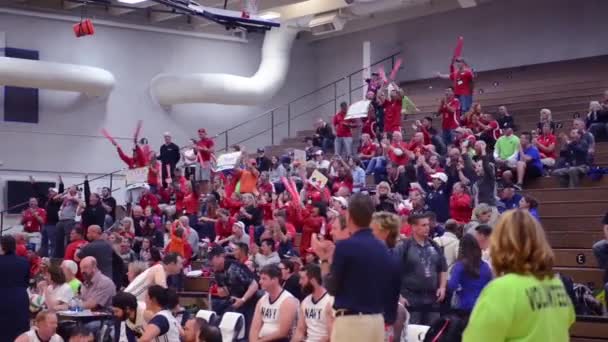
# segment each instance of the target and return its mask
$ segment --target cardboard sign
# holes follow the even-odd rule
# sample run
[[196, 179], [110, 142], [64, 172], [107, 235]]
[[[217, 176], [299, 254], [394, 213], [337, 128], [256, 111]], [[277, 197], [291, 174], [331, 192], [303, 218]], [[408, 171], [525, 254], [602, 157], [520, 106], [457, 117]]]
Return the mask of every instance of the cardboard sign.
[[126, 180], [126, 184], [127, 186], [135, 184], [147, 183], [148, 171], [148, 167], [140, 167], [142, 168], [131, 169], [127, 170], [125, 175]]
[[364, 100], [352, 103], [348, 109], [347, 114], [344, 119], [349, 119], [364, 118], [368, 116], [369, 108], [371, 101], [369, 100]]
[[217, 161], [215, 171], [220, 171], [231, 170], [235, 168], [241, 156], [241, 152], [234, 152], [232, 153], [228, 153], [220, 155], [217, 159]]
[[318, 189], [320, 189], [324, 188], [328, 181], [327, 177], [317, 170], [315, 170], [309, 179], [309, 182]]
[[294, 152], [294, 161], [298, 162], [301, 164], [305, 163], [306, 161], [306, 152], [303, 150], [295, 149]]

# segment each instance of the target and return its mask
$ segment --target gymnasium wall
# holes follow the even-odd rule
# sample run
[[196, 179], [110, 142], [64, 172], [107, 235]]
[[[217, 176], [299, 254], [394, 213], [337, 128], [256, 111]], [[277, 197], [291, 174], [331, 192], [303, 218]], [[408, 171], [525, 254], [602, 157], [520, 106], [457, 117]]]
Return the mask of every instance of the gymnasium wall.
[[[364, 41], [371, 41], [371, 59], [376, 60], [399, 50], [403, 51], [404, 67], [399, 74], [399, 79], [409, 80], [433, 77], [437, 71], [447, 72], [452, 53], [458, 36], [464, 36], [464, 57], [479, 71], [587, 57], [608, 54], [608, 45], [600, 43], [608, 40], [608, 31], [603, 28], [608, 10], [608, 1], [598, 0], [494, 0], [474, 8], [460, 9], [324, 40], [314, 43], [318, 62], [319, 84], [323, 84], [341, 74], [362, 66], [361, 46]], [[391, 69], [387, 62], [386, 69]]]

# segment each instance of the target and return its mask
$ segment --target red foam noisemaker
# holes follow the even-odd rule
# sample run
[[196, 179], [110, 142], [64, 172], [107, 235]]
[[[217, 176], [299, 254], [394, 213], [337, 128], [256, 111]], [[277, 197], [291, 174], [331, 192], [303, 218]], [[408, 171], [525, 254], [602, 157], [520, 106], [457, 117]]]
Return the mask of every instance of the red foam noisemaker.
[[78, 23], [73, 25], [73, 30], [76, 37], [80, 37], [90, 35], [94, 35], [95, 31], [95, 29], [93, 23], [90, 19], [85, 19]]

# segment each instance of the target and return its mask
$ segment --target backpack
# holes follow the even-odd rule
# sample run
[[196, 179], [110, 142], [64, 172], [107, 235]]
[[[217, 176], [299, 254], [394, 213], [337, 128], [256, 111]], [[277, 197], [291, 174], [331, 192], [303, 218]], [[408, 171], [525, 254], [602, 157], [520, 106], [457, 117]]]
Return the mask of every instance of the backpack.
[[435, 320], [430, 326], [424, 338], [424, 342], [458, 342], [462, 341], [462, 337], [466, 324], [461, 318], [453, 315], [448, 315]]
[[574, 292], [575, 300], [573, 304], [577, 315], [585, 315], [600, 316], [603, 314], [602, 309], [602, 304], [594, 297], [593, 293], [590, 288], [583, 284], [575, 283], [574, 286]]

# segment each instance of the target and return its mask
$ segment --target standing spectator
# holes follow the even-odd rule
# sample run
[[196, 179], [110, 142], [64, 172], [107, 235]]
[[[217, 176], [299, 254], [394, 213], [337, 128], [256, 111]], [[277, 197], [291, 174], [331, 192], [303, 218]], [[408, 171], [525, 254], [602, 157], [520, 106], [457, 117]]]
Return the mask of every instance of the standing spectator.
[[492, 207], [485, 203], [480, 203], [474, 208], [471, 221], [464, 226], [463, 233], [474, 233], [476, 227], [480, 225], [488, 225], [491, 223], [493, 215], [493, 207]]
[[105, 219], [106, 215], [106, 210], [103, 206], [99, 193], [91, 193], [88, 177], [89, 176], [85, 176], [84, 187], [84, 195], [85, 197], [84, 206], [80, 206], [78, 211], [81, 217], [81, 227], [83, 228], [85, 237], [88, 227], [92, 225], [97, 225], [104, 228]]
[[[401, 132], [402, 116], [402, 101], [404, 94], [403, 90], [394, 83], [391, 83], [392, 89], [390, 90], [389, 99], [385, 99], [383, 103], [381, 103], [384, 113], [384, 132], [388, 133], [389, 135], [395, 132]], [[384, 88], [380, 91], [384, 92]]]
[[176, 253], [168, 253], [163, 258], [161, 262], [148, 268], [131, 280], [128, 286], [124, 290], [124, 292], [132, 294], [140, 301], [144, 301], [146, 292], [150, 287], [156, 285], [167, 289], [167, 277], [180, 274], [182, 270], [184, 259]]
[[440, 104], [438, 111], [439, 114], [442, 118], [442, 134], [443, 142], [446, 146], [452, 143], [453, 137], [453, 131], [461, 125], [459, 125], [460, 111], [461, 105], [458, 99], [454, 95], [454, 89], [451, 87], [445, 90], [445, 95]]
[[503, 105], [498, 107], [498, 120], [499, 126], [501, 129], [507, 127], [511, 127], [515, 128], [515, 125], [514, 118], [508, 111], [506, 106]]
[[66, 246], [64, 260], [72, 260], [76, 261], [76, 256], [79, 252], [82, 247], [87, 244], [87, 241], [83, 239], [84, 236], [83, 231], [80, 225], [76, 225], [72, 230], [70, 234], [70, 243]]
[[235, 168], [234, 176], [239, 180], [240, 184], [240, 194], [254, 194], [258, 192], [257, 185], [260, 172], [257, 168], [256, 160], [254, 159], [246, 161], [244, 169], [239, 168]]
[[454, 183], [452, 194], [449, 203], [450, 217], [455, 220], [460, 224], [464, 224], [468, 223], [471, 219], [472, 215], [472, 200], [470, 195], [466, 191], [465, 186], [460, 182]]
[[589, 131], [596, 139], [600, 139], [601, 137], [608, 138], [608, 108], [603, 108], [599, 101], [591, 101], [589, 111], [586, 118], [586, 124]]
[[446, 260], [447, 267], [447, 271], [448, 279], [450, 278], [451, 271], [458, 257], [459, 250], [460, 246], [460, 242], [459, 237], [461, 234], [461, 226], [456, 220], [451, 219], [446, 222], [445, 227], [445, 231], [443, 235], [438, 237], [433, 238], [433, 241], [443, 250], [443, 254]]
[[358, 192], [366, 189], [366, 174], [362, 167], [363, 166], [361, 160], [356, 157], [349, 160], [349, 164], [351, 171], [351, 175], [353, 183], [353, 192]]
[[207, 130], [201, 127], [198, 131], [199, 139], [194, 146], [194, 148], [197, 152], [200, 157], [200, 162], [198, 166], [200, 169], [200, 174], [194, 178], [198, 181], [209, 181], [211, 176], [211, 166], [210, 162], [214, 151], [214, 143], [212, 139], [207, 136]]
[[59, 216], [58, 215], [62, 202], [61, 196], [59, 194], [63, 193], [64, 187], [61, 176], [59, 176], [59, 188], [46, 188], [44, 193], [37, 185], [33, 177], [30, 176], [30, 182], [32, 185], [35, 196], [38, 200], [40, 206], [45, 208], [46, 214], [46, 222], [42, 228], [41, 235], [41, 247], [39, 253], [42, 257], [54, 256], [53, 249], [55, 248], [56, 240], [56, 226], [59, 220]]
[[[491, 207], [493, 212], [497, 215], [496, 202], [496, 182], [494, 165], [490, 163], [490, 159], [486, 152], [486, 146], [484, 142], [479, 142], [481, 147], [480, 149], [481, 153], [481, 160], [476, 162], [474, 166], [474, 171], [477, 177], [477, 181], [472, 186], [474, 197], [474, 204], [477, 205], [481, 203], [485, 203]], [[465, 167], [470, 168], [471, 161], [470, 156], [463, 153], [463, 157], [465, 162]]]
[[111, 278], [104, 275], [97, 267], [97, 263], [94, 257], [90, 256], [83, 258], [80, 264], [81, 273], [83, 277], [83, 283], [81, 289], [81, 298], [83, 302], [82, 307], [85, 309], [94, 310], [107, 309], [110, 307], [112, 298], [116, 292], [116, 288]]
[[257, 303], [254, 316], [249, 335], [249, 342], [262, 342], [267, 341], [288, 342], [297, 319], [298, 305], [298, 300], [281, 286], [281, 272], [276, 265], [269, 265], [262, 268], [260, 275], [260, 286], [267, 292]]
[[23, 231], [26, 233], [39, 233], [42, 227], [46, 222], [46, 218], [47, 214], [45, 209], [39, 207], [37, 198], [31, 197], [28, 202], [28, 209], [24, 210], [22, 214], [21, 223], [23, 226]]
[[112, 195], [110, 187], [102, 187], [101, 199], [102, 205], [106, 212], [105, 222], [103, 227], [105, 231], [107, 229], [115, 223], [116, 217], [116, 208], [117, 204], [116, 199]]
[[290, 293], [297, 299], [301, 301], [305, 298], [302, 294], [302, 290], [300, 284], [300, 276], [296, 268], [296, 264], [289, 260], [282, 260], [278, 266], [281, 271], [281, 284], [284, 289]]
[[561, 184], [563, 187], [567, 186], [571, 188], [574, 188], [578, 186], [581, 176], [586, 174], [588, 170], [588, 155], [589, 147], [581, 138], [581, 134], [579, 129], [571, 129], [569, 137], [562, 133], [560, 135], [560, 139], [562, 142], [562, 149], [559, 154], [561, 158], [554, 171], [553, 170], [553, 175], [560, 177]]
[[517, 159], [519, 151], [520, 145], [520, 139], [513, 134], [513, 128], [508, 126], [503, 129], [504, 135], [499, 138], [496, 142], [493, 156], [498, 167], [512, 169], [517, 167]]
[[0, 341], [13, 341], [21, 332], [29, 330], [29, 314], [28, 310], [29, 304], [27, 289], [29, 285], [29, 268], [28, 261], [24, 258], [15, 255], [16, 243], [14, 237], [7, 235], [0, 236], [0, 275], [0, 285], [1, 293], [3, 298], [0, 302], [0, 336]]
[[540, 134], [533, 143], [538, 149], [540, 153], [542, 166], [543, 165], [551, 169], [555, 165], [556, 161], [556, 151], [557, 147], [556, 142], [556, 138], [549, 124], [546, 123], [542, 125], [542, 129]]
[[269, 171], [271, 167], [271, 161], [265, 154], [265, 149], [263, 148], [258, 148], [257, 151], [256, 163], [258, 167], [257, 167], [260, 172], [262, 172]]
[[492, 341], [508, 341], [516, 339], [528, 341], [547, 341], [564, 342], [570, 340], [569, 329], [575, 320], [574, 308], [561, 280], [553, 271], [554, 255], [546, 239], [543, 229], [537, 221], [525, 211], [515, 210], [503, 214], [496, 226], [491, 238], [491, 254], [492, 269], [499, 277], [486, 286], [476, 303], [463, 336], [463, 342]]
[[80, 249], [80, 252], [76, 255], [78, 260], [82, 260], [87, 257], [91, 257], [95, 259], [95, 268], [100, 270], [104, 275], [111, 279], [113, 276], [112, 268], [113, 264], [112, 262], [114, 253], [112, 245], [107, 241], [102, 238], [102, 228], [96, 225], [89, 226], [87, 233], [87, 237], [90, 242]]
[[604, 280], [603, 278], [604, 283], [608, 283], [608, 211], [607, 211], [602, 221], [604, 237], [604, 239], [597, 242], [593, 245], [592, 249], [595, 256], [597, 260], [598, 264], [604, 271]]
[[537, 128], [539, 131], [543, 129], [542, 128], [543, 124], [549, 124], [550, 127], [552, 131], [555, 131], [556, 127], [556, 123], [553, 121], [551, 109], [544, 108], [540, 110], [540, 117], [539, 121], [537, 125]]
[[470, 234], [465, 234], [460, 242], [460, 250], [458, 258], [452, 270], [448, 285], [449, 290], [457, 297], [457, 303], [456, 308], [461, 317], [467, 319], [474, 307], [478, 297], [483, 289], [492, 279], [492, 272], [489, 265], [481, 259], [481, 248], [474, 236]]
[[353, 147], [353, 139], [352, 135], [351, 130], [354, 124], [349, 120], [345, 119], [348, 109], [348, 105], [345, 101], [340, 104], [340, 110], [334, 115], [333, 120], [333, 125], [335, 128], [336, 133], [336, 137], [334, 141], [334, 151], [335, 155], [345, 157], [351, 156], [353, 153], [352, 149]]
[[65, 245], [71, 231], [75, 224], [75, 218], [77, 213], [77, 209], [80, 203], [76, 186], [70, 186], [67, 193], [63, 193], [60, 197], [62, 201], [58, 216], [59, 220], [56, 226], [56, 234], [54, 254], [54, 258], [63, 258]]
[[401, 299], [410, 313], [410, 324], [419, 324], [428, 325], [439, 316], [439, 304], [445, 299], [447, 282], [447, 265], [446, 260], [438, 245], [429, 238], [430, 223], [428, 217], [424, 215], [413, 214], [409, 216], [408, 221], [412, 230], [412, 237], [398, 245], [396, 253], [402, 261], [401, 276]]
[[532, 135], [528, 132], [523, 132], [520, 136], [520, 141], [519, 150], [516, 167], [517, 171], [517, 186], [520, 190], [523, 186], [524, 180], [529, 181], [542, 176], [543, 172], [543, 167], [539, 150], [532, 142]]
[[321, 118], [319, 118], [316, 123], [316, 130], [314, 136], [314, 142], [315, 146], [321, 147], [324, 153], [326, 153], [331, 150], [332, 146], [334, 146], [334, 140], [335, 136], [330, 125]]
[[184, 236], [191, 248], [192, 252], [192, 257], [195, 258], [199, 255], [200, 248], [199, 243], [200, 245], [200, 239], [197, 231], [193, 229], [190, 225], [190, 220], [187, 216], [183, 216], [179, 218], [179, 224], [184, 230]]
[[384, 324], [392, 325], [396, 318], [398, 298], [399, 276], [396, 261], [390, 256], [384, 243], [374, 237], [369, 227], [374, 211], [374, 204], [368, 195], [357, 193], [352, 196], [348, 207], [347, 230], [353, 235], [348, 239], [339, 241], [335, 246], [327, 240], [321, 242], [313, 236], [313, 250], [319, 256], [323, 273], [327, 274], [326, 285], [329, 293], [335, 296], [334, 307], [336, 311], [335, 320], [331, 335], [332, 341], [382, 341], [384, 337]]
[[424, 156], [418, 157], [418, 182], [426, 193], [425, 201], [428, 206], [430, 211], [434, 212], [437, 216], [437, 220], [443, 223], [450, 217], [449, 204], [450, 199], [449, 194], [446, 188], [447, 176], [444, 172], [437, 172], [430, 175], [431, 180], [431, 184], [429, 185], [423, 168], [421, 164], [424, 160]]
[[462, 57], [458, 57], [452, 60], [450, 67], [450, 73], [449, 75], [437, 73], [438, 77], [445, 79], [450, 79], [453, 83], [454, 92], [460, 103], [460, 109], [463, 113], [468, 111], [472, 105], [473, 97], [473, 83], [474, 75], [471, 67], [470, 68]]
[[[166, 179], [172, 179], [174, 175], [174, 171], [177, 165], [180, 160], [180, 151], [179, 146], [172, 142], [172, 138], [170, 132], [163, 133], [164, 143], [160, 148], [160, 152], [159, 159], [161, 163], [162, 171], [162, 177], [163, 187], [167, 187]], [[169, 170], [171, 174], [167, 174], [167, 170]]]

